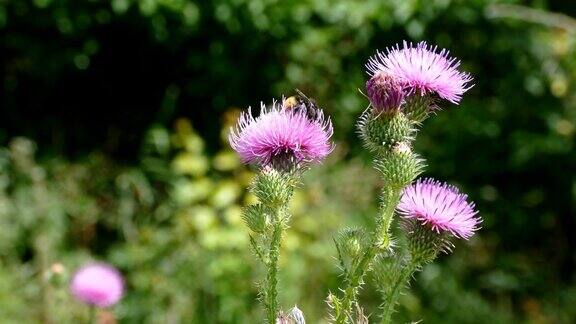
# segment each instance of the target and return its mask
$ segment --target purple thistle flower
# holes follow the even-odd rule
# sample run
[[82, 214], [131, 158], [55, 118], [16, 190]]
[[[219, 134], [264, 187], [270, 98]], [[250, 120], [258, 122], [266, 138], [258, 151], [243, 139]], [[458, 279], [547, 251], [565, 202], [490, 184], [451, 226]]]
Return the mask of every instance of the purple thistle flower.
[[113, 267], [104, 263], [93, 263], [83, 267], [75, 273], [72, 279], [70, 287], [72, 293], [76, 298], [85, 303], [99, 307], [107, 307], [116, 304], [122, 297], [124, 289], [124, 283], [121, 274]]
[[313, 116], [305, 110], [292, 110], [283, 105], [279, 106], [274, 101], [270, 109], [263, 104], [261, 106], [261, 112], [259, 116], [254, 118], [250, 109], [242, 113], [238, 121], [236, 128], [232, 128], [229, 137], [230, 145], [239, 155], [243, 163], [250, 164], [257, 164], [262, 167], [267, 166], [279, 167], [283, 169], [289, 169], [302, 163], [319, 162], [327, 156], [333, 149], [330, 139], [333, 133], [333, 128], [330, 119], [325, 119], [321, 109], [315, 108]]
[[473, 85], [468, 84], [473, 80], [469, 73], [457, 71], [461, 61], [449, 56], [449, 51], [442, 49], [438, 52], [437, 46], [426, 45], [426, 42], [420, 42], [415, 46], [411, 43], [404, 41], [402, 49], [398, 44], [394, 47], [386, 49], [386, 54], [379, 52], [374, 56], [370, 58], [366, 66], [371, 75], [375, 75], [381, 71], [397, 78], [410, 93], [420, 93], [420, 95], [424, 95], [428, 93], [435, 93], [440, 97], [458, 105], [464, 92], [470, 89]]
[[474, 203], [467, 201], [467, 195], [460, 193], [456, 187], [431, 179], [419, 179], [417, 182], [405, 188], [397, 208], [400, 215], [407, 219], [414, 219], [419, 221], [424, 225], [428, 225], [436, 232], [446, 231], [457, 237], [465, 239], [469, 239], [477, 229], [481, 220], [477, 215]]
[[397, 111], [400, 107], [404, 98], [404, 91], [402, 85], [395, 80], [392, 76], [382, 71], [377, 71], [366, 83], [367, 95], [376, 113]]

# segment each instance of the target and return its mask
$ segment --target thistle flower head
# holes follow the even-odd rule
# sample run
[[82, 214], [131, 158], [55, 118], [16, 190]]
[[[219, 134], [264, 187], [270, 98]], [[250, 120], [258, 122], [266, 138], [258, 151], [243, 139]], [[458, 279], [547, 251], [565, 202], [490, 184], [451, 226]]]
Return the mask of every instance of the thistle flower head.
[[275, 101], [269, 108], [261, 104], [261, 111], [258, 117], [253, 117], [251, 110], [242, 113], [235, 128], [231, 129], [229, 140], [231, 146], [239, 155], [243, 163], [250, 164], [256, 164], [262, 167], [270, 166], [280, 170], [288, 170], [299, 166], [303, 163], [320, 162], [332, 151], [333, 147], [330, 141], [333, 131], [331, 120], [325, 118], [321, 109], [313, 107], [313, 114], [303, 109], [288, 109], [286, 105], [278, 105]]
[[404, 91], [402, 85], [396, 81], [394, 77], [382, 71], [377, 71], [366, 83], [366, 88], [368, 97], [376, 113], [397, 111], [400, 107], [404, 98]]
[[432, 230], [439, 232], [448, 232], [457, 237], [467, 239], [471, 237], [477, 229], [481, 220], [478, 216], [473, 202], [467, 202], [467, 195], [460, 193], [456, 187], [431, 179], [420, 180], [404, 189], [397, 210], [404, 218], [418, 220], [421, 224], [430, 226]]
[[404, 41], [401, 49], [399, 45], [387, 49], [385, 53], [379, 52], [369, 60], [366, 66], [370, 74], [374, 76], [379, 73], [385, 73], [395, 78], [412, 94], [418, 93], [422, 95], [433, 93], [453, 103], [458, 104], [464, 92], [471, 88], [472, 77], [468, 73], [459, 71], [460, 61], [453, 57], [449, 57], [449, 51], [442, 49], [438, 52], [438, 48], [422, 42], [415, 45]]
[[116, 304], [122, 296], [124, 289], [124, 284], [121, 274], [113, 267], [107, 264], [101, 263], [95, 263], [84, 266], [74, 274], [70, 287], [72, 294], [79, 300], [85, 303], [99, 307], [107, 307]]

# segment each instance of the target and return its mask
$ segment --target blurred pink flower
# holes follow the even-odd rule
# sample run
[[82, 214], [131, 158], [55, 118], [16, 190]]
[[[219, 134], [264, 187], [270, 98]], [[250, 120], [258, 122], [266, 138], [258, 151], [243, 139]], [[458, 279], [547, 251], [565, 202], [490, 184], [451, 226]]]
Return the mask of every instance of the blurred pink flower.
[[405, 188], [397, 208], [399, 214], [408, 219], [414, 219], [419, 221], [425, 225], [429, 225], [435, 232], [448, 231], [453, 235], [460, 238], [467, 239], [471, 237], [477, 229], [481, 220], [478, 216], [473, 202], [467, 202], [467, 195], [460, 193], [456, 187], [431, 179], [419, 179], [417, 182]]
[[473, 80], [469, 73], [458, 71], [461, 62], [455, 58], [449, 56], [449, 52], [443, 48], [439, 53], [436, 46], [429, 46], [424, 42], [420, 42], [415, 46], [411, 43], [404, 41], [402, 49], [398, 44], [394, 47], [386, 49], [386, 54], [379, 52], [368, 61], [366, 67], [371, 75], [375, 75], [381, 72], [391, 75], [401, 82], [410, 94], [418, 93], [422, 95], [429, 93], [435, 93], [440, 97], [453, 103], [458, 104], [463, 94], [473, 86], [468, 84]]
[[84, 266], [74, 274], [70, 287], [72, 293], [76, 298], [85, 303], [99, 307], [107, 307], [116, 304], [122, 297], [124, 289], [124, 283], [120, 272], [110, 265], [102, 263], [95, 263]]

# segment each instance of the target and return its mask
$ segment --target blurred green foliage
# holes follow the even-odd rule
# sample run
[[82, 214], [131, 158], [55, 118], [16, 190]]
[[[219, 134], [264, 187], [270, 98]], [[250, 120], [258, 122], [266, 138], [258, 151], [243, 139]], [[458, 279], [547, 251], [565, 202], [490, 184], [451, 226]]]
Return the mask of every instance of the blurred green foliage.
[[[329, 162], [309, 172], [294, 202], [294, 222], [284, 243], [281, 288], [284, 307], [297, 303], [313, 324], [327, 315], [323, 299], [338, 286], [332, 238], [342, 226], [371, 223], [377, 202], [378, 181], [354, 132], [354, 121], [367, 104], [359, 91], [367, 78], [362, 66], [369, 56], [404, 39], [428, 41], [449, 49], [475, 78], [475, 85], [458, 107], [450, 106], [425, 123], [416, 147], [430, 163], [426, 175], [456, 183], [475, 200], [484, 219], [482, 231], [467, 244], [458, 244], [455, 254], [423, 269], [410, 293], [404, 296], [397, 320], [436, 323], [570, 323], [575, 321], [576, 191], [574, 141], [576, 129], [576, 22], [570, 1], [554, 0], [514, 1], [479, 0], [297, 1], [251, 0], [114, 0], [110, 1], [18, 0], [0, 2], [0, 142], [0, 317], [3, 322], [73, 322], [88, 315], [86, 309], [69, 298], [66, 285], [70, 273], [83, 262], [94, 258], [112, 261], [127, 275], [129, 294], [113, 311], [125, 323], [251, 323], [262, 319], [253, 283], [261, 271], [247, 247], [247, 231], [240, 221], [240, 207], [253, 199], [245, 193], [252, 173], [240, 165], [223, 139], [235, 116], [230, 107], [258, 106], [258, 101], [287, 94], [296, 87], [318, 100], [335, 122], [338, 148]], [[368, 286], [362, 296], [370, 314], [379, 301]]]

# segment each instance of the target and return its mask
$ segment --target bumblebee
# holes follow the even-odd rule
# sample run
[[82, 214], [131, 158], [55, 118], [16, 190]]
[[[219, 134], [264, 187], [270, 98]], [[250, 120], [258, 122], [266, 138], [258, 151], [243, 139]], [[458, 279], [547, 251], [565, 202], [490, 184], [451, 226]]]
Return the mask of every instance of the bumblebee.
[[301, 90], [295, 89], [297, 94], [288, 98], [284, 100], [283, 104], [283, 108], [287, 110], [291, 110], [297, 112], [305, 112], [309, 120], [313, 120], [317, 119], [320, 108], [316, 105], [315, 101], [307, 97]]

